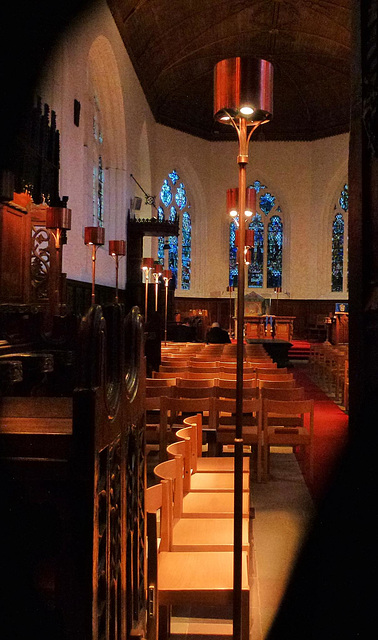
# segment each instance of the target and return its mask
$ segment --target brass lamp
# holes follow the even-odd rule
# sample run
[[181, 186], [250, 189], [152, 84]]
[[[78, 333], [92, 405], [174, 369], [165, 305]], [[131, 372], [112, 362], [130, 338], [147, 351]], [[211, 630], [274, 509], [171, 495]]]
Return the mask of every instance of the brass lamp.
[[214, 118], [220, 123], [232, 125], [238, 134], [239, 150], [237, 161], [239, 168], [239, 200], [238, 204], [239, 216], [238, 261], [237, 326], [237, 369], [236, 392], [236, 422], [234, 448], [235, 463], [234, 468], [234, 555], [233, 640], [241, 640], [242, 600], [242, 494], [243, 434], [242, 430], [243, 416], [243, 357], [244, 335], [244, 300], [245, 278], [244, 260], [245, 240], [245, 220], [240, 213], [246, 211], [246, 166], [248, 162], [248, 147], [251, 136], [258, 126], [272, 119], [273, 68], [271, 63], [265, 60], [239, 57], [219, 61], [214, 67]]
[[124, 240], [109, 240], [109, 254], [115, 259], [116, 273], [116, 286], [115, 303], [118, 304], [118, 287], [119, 265], [119, 259], [126, 255], [126, 244]]
[[63, 207], [48, 207], [46, 210], [46, 220], [45, 225], [55, 240], [56, 260], [50, 262], [50, 274], [53, 287], [51, 304], [53, 313], [60, 312], [62, 295], [61, 291], [62, 281], [62, 247], [67, 241], [66, 232], [71, 229], [71, 209]]
[[147, 322], [148, 306], [148, 292], [149, 276], [150, 268], [151, 270], [154, 266], [154, 262], [153, 258], [143, 258], [142, 263], [142, 269], [145, 275], [145, 322]]
[[167, 325], [168, 303], [168, 289], [169, 281], [172, 277], [172, 271], [169, 269], [165, 269], [162, 273], [163, 278], [165, 287], [165, 318], [164, 333], [165, 347], [167, 344]]
[[91, 304], [94, 305], [95, 303], [95, 273], [96, 255], [98, 247], [104, 245], [105, 241], [105, 228], [97, 226], [90, 227], [84, 227], [84, 243], [87, 245], [92, 246], [92, 283]]

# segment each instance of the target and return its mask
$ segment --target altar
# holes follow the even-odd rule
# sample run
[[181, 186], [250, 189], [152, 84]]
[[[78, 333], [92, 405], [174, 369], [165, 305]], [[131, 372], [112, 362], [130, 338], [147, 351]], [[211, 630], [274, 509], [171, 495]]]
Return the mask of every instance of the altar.
[[290, 342], [293, 337], [293, 325], [295, 316], [279, 316], [263, 314], [264, 315], [245, 315], [245, 339], [273, 339], [284, 340]]

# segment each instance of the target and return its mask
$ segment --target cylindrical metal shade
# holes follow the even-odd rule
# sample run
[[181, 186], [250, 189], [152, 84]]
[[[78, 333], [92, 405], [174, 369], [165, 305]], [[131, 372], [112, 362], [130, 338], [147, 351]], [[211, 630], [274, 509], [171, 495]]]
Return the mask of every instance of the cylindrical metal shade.
[[170, 279], [172, 276], [172, 271], [169, 269], [165, 269], [162, 274], [164, 279], [165, 278]]
[[154, 262], [154, 273], [157, 274], [161, 274], [162, 272], [162, 265], [158, 262]]
[[238, 210], [238, 188], [231, 188], [227, 190], [227, 212], [230, 214], [236, 212], [237, 214]]
[[62, 207], [49, 207], [46, 211], [46, 228], [50, 229], [71, 230], [71, 209], [66, 208]]
[[99, 246], [105, 244], [105, 228], [96, 226], [94, 227], [85, 227], [84, 232], [84, 243], [87, 245], [95, 245]]
[[114, 256], [125, 256], [126, 252], [126, 248], [125, 241], [123, 240], [110, 240], [109, 243], [109, 255]]
[[246, 204], [245, 211], [252, 215], [256, 214], [256, 190], [252, 187], [248, 187], [246, 190]]
[[226, 124], [231, 123], [227, 116], [234, 118], [241, 117], [246, 119], [248, 124], [256, 124], [269, 121], [273, 114], [273, 65], [266, 60], [246, 57], [236, 57], [223, 60], [217, 63], [214, 69], [214, 118]]
[[154, 260], [155, 259], [151, 258], [146, 257], [148, 258], [143, 258], [142, 263], [142, 269], [149, 269], [154, 267]]
[[254, 246], [254, 230], [252, 229], [246, 229], [245, 234], [245, 246], [250, 248]]

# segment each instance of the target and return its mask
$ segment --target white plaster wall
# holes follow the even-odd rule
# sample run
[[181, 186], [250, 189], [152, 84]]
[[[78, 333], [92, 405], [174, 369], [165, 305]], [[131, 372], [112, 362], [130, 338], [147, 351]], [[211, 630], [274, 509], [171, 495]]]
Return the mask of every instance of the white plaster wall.
[[[101, 35], [109, 41], [118, 67], [125, 111], [126, 159], [112, 177], [113, 188], [120, 189], [123, 195], [117, 211], [109, 212], [113, 217], [111, 227], [120, 239], [125, 237], [126, 216], [131, 197], [140, 196], [143, 202], [140, 214], [143, 218], [151, 215], [151, 207], [145, 206], [143, 194], [130, 177], [131, 172], [149, 194], [155, 195], [158, 204], [160, 187], [169, 172], [175, 168], [186, 186], [191, 206], [193, 234], [192, 249], [192, 284], [189, 292], [177, 291], [176, 295], [202, 297], [227, 296], [229, 219], [226, 213], [226, 189], [238, 185], [237, 142], [235, 133], [235, 142], [209, 142], [155, 123], [146, 100], [107, 5], [102, 0], [90, 12], [81, 17], [63, 38], [48, 65], [38, 94], [57, 112], [57, 125], [61, 133], [61, 195], [69, 195], [69, 205], [73, 212], [73, 223], [64, 252], [64, 268], [68, 277], [89, 282], [92, 276], [89, 250], [83, 245], [83, 227], [90, 223], [84, 127], [75, 127], [73, 123], [73, 103], [75, 98], [85, 105], [86, 95], [88, 55], [92, 43]], [[348, 135], [343, 135], [314, 142], [268, 142], [252, 140], [249, 147], [249, 163], [247, 167], [247, 184], [257, 179], [267, 185], [281, 206], [285, 229], [283, 296], [295, 299], [341, 297], [345, 295], [331, 293], [330, 266], [330, 223], [335, 196], [347, 177]], [[114, 266], [106, 246], [98, 252], [96, 282], [108, 285], [114, 285]], [[145, 249], [147, 253], [156, 251], [156, 242], [146, 242]], [[125, 261], [121, 261], [121, 278], [124, 278]]]

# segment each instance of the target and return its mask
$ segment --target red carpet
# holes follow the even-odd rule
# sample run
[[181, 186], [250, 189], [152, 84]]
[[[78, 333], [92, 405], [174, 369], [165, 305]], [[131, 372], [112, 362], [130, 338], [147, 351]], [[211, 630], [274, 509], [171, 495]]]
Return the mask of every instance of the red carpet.
[[313, 482], [311, 483], [306, 475], [304, 461], [300, 459], [299, 453], [297, 457], [306, 483], [315, 502], [319, 501], [326, 491], [329, 484], [332, 479], [332, 473], [342, 454], [347, 441], [348, 429], [348, 416], [310, 379], [306, 372], [307, 365], [296, 364], [293, 370], [297, 384], [305, 388], [306, 397], [313, 398], [315, 402], [314, 415], [314, 465]]

